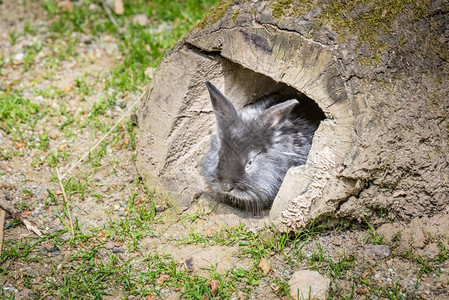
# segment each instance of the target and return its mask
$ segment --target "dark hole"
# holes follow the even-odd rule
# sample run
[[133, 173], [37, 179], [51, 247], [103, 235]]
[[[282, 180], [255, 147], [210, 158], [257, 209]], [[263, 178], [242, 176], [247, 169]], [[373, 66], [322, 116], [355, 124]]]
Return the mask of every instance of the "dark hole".
[[[216, 150], [210, 152], [205, 156], [203, 173], [223, 201], [258, 215], [264, 209], [270, 208], [276, 195], [282, 183], [280, 180], [281, 176], [272, 176], [265, 170], [272, 170], [285, 177], [287, 170], [284, 166], [298, 166], [305, 163], [305, 149], [311, 142], [311, 136], [321, 121], [325, 119], [325, 115], [316, 102], [294, 88], [284, 83], [276, 81], [267, 76], [245, 68], [228, 60], [221, 58], [222, 69], [221, 79], [224, 80], [224, 84], [219, 85], [219, 79], [212, 80], [234, 105], [238, 109], [257, 102], [266, 96], [273, 94], [279, 95], [275, 98], [279, 102], [295, 99], [300, 103], [294, 107], [295, 115], [312, 122], [297, 123], [302, 124], [316, 125], [301, 127], [308, 132], [300, 139], [284, 139], [296, 142], [297, 155], [288, 156], [284, 154], [283, 158], [278, 159], [279, 163], [276, 165], [274, 156], [269, 156], [261, 169], [261, 161], [257, 165], [261, 171], [257, 173], [256, 180], [247, 179], [256, 173], [246, 173], [242, 171], [242, 166], [247, 166], [249, 154], [240, 154], [239, 150], [233, 150], [234, 145], [246, 145], [246, 136], [242, 133], [235, 135], [231, 142], [226, 143], [226, 138], [221, 139], [220, 153], [222, 160], [214, 161]], [[265, 134], [259, 138], [253, 138], [253, 142], [248, 144], [258, 150], [261, 155], [266, 152], [259, 151], [263, 147]], [[291, 126], [283, 129], [286, 135], [295, 133], [295, 128]], [[239, 184], [230, 184], [234, 189], [227, 189], [234, 176]], [[222, 131], [225, 137], [232, 134], [226, 135], [225, 126]], [[308, 139], [306, 145], [303, 140], [304, 136]], [[268, 174], [266, 183], [264, 179], [264, 174]], [[281, 147], [277, 149], [294, 149]], [[221, 177], [224, 173], [226, 180]]]
[[224, 93], [231, 99], [238, 102], [234, 105], [242, 107], [256, 102], [264, 96], [272, 94], [277, 94], [281, 95], [281, 101], [295, 99], [301, 102], [297, 109], [301, 110], [308, 119], [319, 122], [326, 118], [324, 113], [315, 101], [294, 88], [282, 82], [277, 82], [271, 78], [265, 75], [245, 68], [238, 64], [232, 62], [226, 59], [221, 58], [223, 73], [225, 80], [225, 88]]

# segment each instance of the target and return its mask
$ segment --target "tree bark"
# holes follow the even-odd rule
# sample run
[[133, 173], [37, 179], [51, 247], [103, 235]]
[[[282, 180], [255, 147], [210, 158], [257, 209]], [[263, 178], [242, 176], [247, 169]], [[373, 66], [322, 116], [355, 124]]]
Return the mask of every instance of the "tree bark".
[[290, 87], [316, 102], [326, 116], [316, 132], [306, 165], [289, 169], [270, 212], [270, 221], [282, 231], [296, 231], [314, 221], [343, 218], [357, 219], [366, 218], [373, 222], [389, 217], [404, 220], [426, 215], [449, 213], [449, 42], [449, 3], [442, 1], [378, 1], [358, 1], [223, 1], [199, 25], [194, 28], [169, 51], [159, 66], [139, 113], [139, 125], [137, 162], [139, 170], [150, 186], [157, 186], [177, 199], [180, 207], [188, 207], [206, 188], [198, 171], [199, 162], [206, 151], [214, 126], [214, 119], [204, 81], [211, 81], [241, 107], [268, 93]]

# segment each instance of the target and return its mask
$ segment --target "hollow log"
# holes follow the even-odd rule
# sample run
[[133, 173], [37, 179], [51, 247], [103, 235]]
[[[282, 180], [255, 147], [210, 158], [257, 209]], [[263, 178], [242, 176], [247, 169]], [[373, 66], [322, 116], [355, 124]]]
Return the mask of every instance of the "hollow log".
[[415, 217], [449, 212], [449, 5], [447, 1], [377, 1], [223, 1], [165, 55], [152, 81], [139, 113], [139, 128], [137, 148], [137, 165], [148, 185], [168, 193], [182, 207], [189, 207], [205, 190], [205, 183], [199, 172], [199, 164], [208, 147], [215, 122], [205, 82], [210, 80], [231, 99], [238, 108], [254, 101], [266, 94], [291, 89], [316, 103], [326, 116], [316, 132], [306, 164], [289, 170], [269, 212], [270, 220], [281, 231], [296, 231], [310, 223], [327, 219], [367, 219], [373, 222], [388, 218], [407, 221]]

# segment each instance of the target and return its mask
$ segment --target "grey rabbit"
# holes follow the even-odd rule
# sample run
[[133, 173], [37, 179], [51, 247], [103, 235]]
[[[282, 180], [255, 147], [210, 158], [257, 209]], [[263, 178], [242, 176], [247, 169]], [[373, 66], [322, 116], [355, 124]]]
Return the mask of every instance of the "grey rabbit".
[[217, 130], [211, 141], [210, 149], [203, 159], [201, 172], [213, 193], [233, 205], [255, 213], [270, 207], [281, 185], [285, 175], [289, 168], [305, 164], [311, 146], [313, 135], [320, 123], [307, 119], [301, 111], [298, 101], [294, 99], [281, 102], [280, 95], [275, 94], [264, 97], [255, 103], [247, 106], [237, 111], [229, 99], [223, 94], [210, 82], [206, 82], [217, 124]]

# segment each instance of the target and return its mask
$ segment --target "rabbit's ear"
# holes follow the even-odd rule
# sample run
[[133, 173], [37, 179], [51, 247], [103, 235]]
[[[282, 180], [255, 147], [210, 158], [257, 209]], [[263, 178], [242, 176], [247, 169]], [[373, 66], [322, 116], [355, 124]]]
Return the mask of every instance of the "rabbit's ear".
[[294, 99], [277, 104], [265, 110], [259, 118], [262, 127], [267, 128], [272, 128], [278, 124], [282, 121], [286, 119], [293, 109], [299, 102]]
[[229, 122], [237, 117], [237, 113], [235, 108], [232, 103], [228, 100], [226, 96], [219, 91], [213, 84], [209, 82], [205, 82], [206, 86], [208, 89], [210, 96], [213, 108], [217, 121], [219, 127], [226, 126]]

